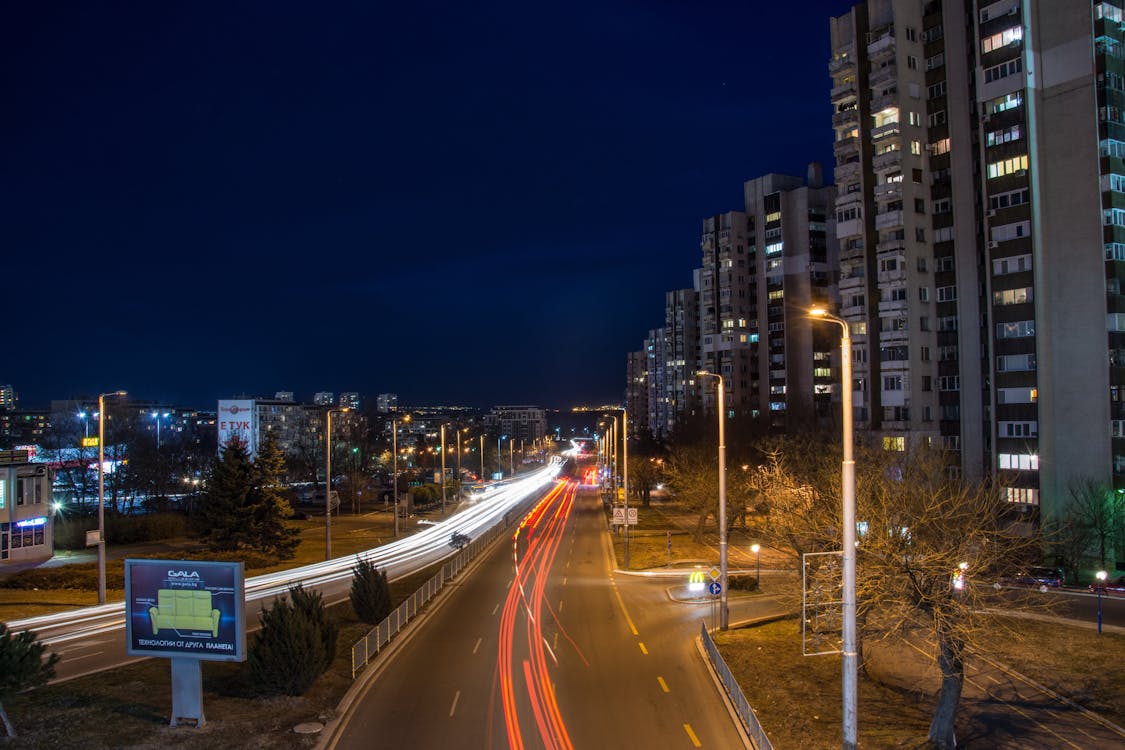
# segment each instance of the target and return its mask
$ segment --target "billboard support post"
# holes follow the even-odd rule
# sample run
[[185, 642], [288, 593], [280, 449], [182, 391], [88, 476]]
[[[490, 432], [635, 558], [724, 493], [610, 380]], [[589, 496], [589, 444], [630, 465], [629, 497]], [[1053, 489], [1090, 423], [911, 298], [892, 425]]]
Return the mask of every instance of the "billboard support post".
[[172, 698], [172, 714], [169, 726], [176, 727], [181, 720], [187, 719], [194, 720], [197, 727], [202, 727], [205, 723], [202, 702], [201, 660], [193, 657], [171, 657]]

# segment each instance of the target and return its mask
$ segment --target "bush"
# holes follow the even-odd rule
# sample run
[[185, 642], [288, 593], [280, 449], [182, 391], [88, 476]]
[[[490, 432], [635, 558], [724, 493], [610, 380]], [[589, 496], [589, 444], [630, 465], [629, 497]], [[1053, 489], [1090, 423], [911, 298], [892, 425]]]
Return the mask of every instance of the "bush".
[[349, 596], [355, 613], [361, 621], [374, 625], [379, 623], [389, 615], [392, 609], [392, 603], [388, 580], [385, 571], [380, 571], [369, 561], [358, 557], [353, 572], [353, 578]]
[[255, 690], [264, 694], [302, 695], [327, 668], [334, 657], [338, 632], [337, 626], [328, 620], [319, 592], [307, 591], [298, 585], [290, 589], [291, 602], [282, 596], [269, 608], [261, 612], [260, 619], [262, 627], [250, 650], [247, 665], [250, 679]]
[[[107, 544], [127, 544], [157, 541], [186, 536], [188, 531], [187, 519], [181, 512], [170, 512], [130, 515], [107, 513], [104, 519]], [[53, 533], [55, 549], [78, 550], [85, 549], [85, 535], [87, 531], [94, 530], [98, 528], [97, 517], [93, 514], [82, 514], [55, 518]]]
[[748, 575], [732, 575], [728, 576], [728, 590], [758, 591], [758, 581], [756, 576]]

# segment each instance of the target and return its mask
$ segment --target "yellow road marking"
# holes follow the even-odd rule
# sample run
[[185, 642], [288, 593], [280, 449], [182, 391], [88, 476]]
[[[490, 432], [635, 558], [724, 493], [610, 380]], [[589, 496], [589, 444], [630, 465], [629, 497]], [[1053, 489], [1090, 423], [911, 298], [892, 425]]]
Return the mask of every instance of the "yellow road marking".
[[560, 600], [558, 608], [558, 612], [560, 612], [561, 614], [563, 607], [563, 602], [564, 601]]
[[639, 633], [628, 613], [622, 598], [615, 584], [614, 585], [614, 593], [617, 599], [633, 635], [639, 635]]
[[638, 644], [643, 654], [647, 655], [648, 653], [647, 649], [644, 644], [643, 642], [639, 642]]
[[663, 691], [663, 692], [667, 693], [671, 692], [663, 677], [659, 676], [657, 678], [660, 685]]
[[686, 723], [683, 726], [691, 741], [694, 747], [702, 747], [701, 743], [695, 734], [690, 724]]

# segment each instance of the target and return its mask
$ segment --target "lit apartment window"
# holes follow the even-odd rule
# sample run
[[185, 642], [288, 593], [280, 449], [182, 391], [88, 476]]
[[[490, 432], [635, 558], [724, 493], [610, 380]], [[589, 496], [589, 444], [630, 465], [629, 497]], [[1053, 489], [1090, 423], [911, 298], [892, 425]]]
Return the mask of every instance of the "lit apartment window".
[[883, 436], [883, 449], [886, 451], [890, 451], [901, 452], [905, 451], [905, 437], [901, 436]]
[[910, 143], [910, 150], [912, 155], [921, 155], [921, 145], [919, 141], [913, 140]]
[[1022, 136], [1021, 125], [1017, 124], [1009, 127], [987, 133], [986, 136], [986, 145], [990, 147], [1006, 143], [1020, 140]]
[[987, 177], [991, 179], [1011, 174], [1015, 174], [1019, 172], [1026, 171], [1028, 163], [1027, 155], [1022, 155], [987, 164]]
[[996, 324], [996, 338], [1001, 339], [1021, 338], [1030, 337], [1035, 335], [1035, 327], [1034, 320], [1023, 320]]
[[1022, 40], [1023, 31], [1022, 26], [1015, 26], [992, 35], [986, 38], [982, 39], [981, 44], [982, 55]]
[[1024, 287], [1016, 289], [997, 291], [993, 291], [993, 305], [1006, 305], [1021, 304], [1033, 301], [1033, 287]]
[[1016, 91], [1000, 96], [985, 103], [984, 108], [984, 112], [989, 115], [995, 114], [1012, 109], [1016, 108], [1022, 105], [1022, 92]]
[[940, 155], [949, 153], [950, 149], [950, 138], [945, 138], [934, 142], [929, 145], [930, 152], [934, 155]]
[[774, 255], [782, 253], [784, 248], [783, 249], [784, 242], [777, 242], [775, 243], [767, 244], [765, 247], [766, 255]]
[[998, 455], [998, 469], [1030, 471], [1038, 471], [1039, 467], [1039, 460], [1037, 454], [1012, 454], [1002, 453]]
[[1122, 9], [1115, 6], [1110, 3], [1102, 2], [1094, 5], [1094, 15], [1095, 19], [1103, 19], [1115, 22], [1121, 22], [1123, 18], [1123, 14]]
[[1004, 487], [1004, 497], [1008, 502], [1013, 503], [1032, 505], [1039, 505], [1039, 490], [1032, 488], [1022, 488]]

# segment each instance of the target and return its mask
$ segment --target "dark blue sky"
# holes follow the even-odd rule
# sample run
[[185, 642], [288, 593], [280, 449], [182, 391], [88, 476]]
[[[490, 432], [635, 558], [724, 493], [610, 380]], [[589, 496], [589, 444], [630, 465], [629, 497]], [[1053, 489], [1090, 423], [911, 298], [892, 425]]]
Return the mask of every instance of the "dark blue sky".
[[272, 395], [275, 390], [397, 392], [402, 403], [537, 403], [552, 407], [622, 398], [625, 352], [639, 348], [648, 329], [662, 325], [664, 290], [690, 286], [703, 216], [741, 207], [741, 182], [769, 171], [803, 174], [808, 160], [821, 160], [831, 175], [828, 18], [851, 7], [847, 0], [800, 2], [570, 2], [250, 3], [9, 3], [0, 14], [0, 143], [0, 222], [5, 284], [1, 309], [8, 329], [0, 383], [13, 383], [25, 405], [122, 387], [135, 397], [204, 406], [237, 393]]

